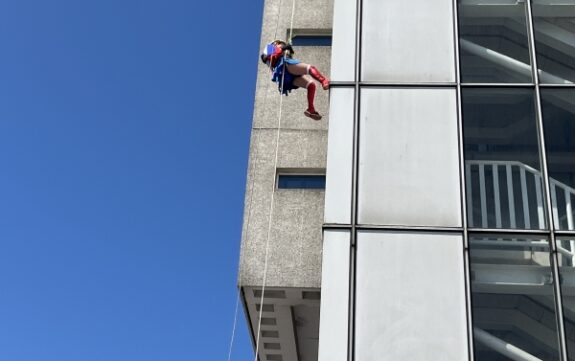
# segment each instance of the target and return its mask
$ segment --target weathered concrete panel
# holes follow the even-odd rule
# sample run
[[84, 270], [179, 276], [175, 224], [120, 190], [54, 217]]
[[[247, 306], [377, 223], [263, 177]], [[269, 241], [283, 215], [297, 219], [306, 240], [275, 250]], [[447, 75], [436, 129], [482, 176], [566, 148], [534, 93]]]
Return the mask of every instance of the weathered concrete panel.
[[[323, 218], [323, 209], [324, 191], [303, 189], [275, 189], [274, 204], [269, 243], [267, 285], [287, 287], [319, 287], [321, 268], [321, 229]], [[269, 224], [271, 195], [275, 182], [275, 171], [274, 167], [276, 130], [254, 130], [252, 135], [251, 162], [252, 167], [248, 179], [245, 208], [240, 281], [243, 285], [261, 285], [263, 276], [266, 244]], [[288, 130], [280, 132], [280, 145], [278, 156], [278, 168], [301, 168], [316, 169], [325, 167], [326, 132], [318, 130]]]
[[[270, 214], [270, 201], [275, 188], [275, 153], [280, 101], [277, 85], [272, 83], [269, 69], [259, 62], [247, 185], [246, 190], [239, 283], [246, 286], [261, 286], [264, 272], [264, 264]], [[283, 189], [275, 191], [269, 245], [267, 287], [320, 287], [321, 279], [322, 226], [323, 218], [324, 190]], [[295, 90], [287, 97], [281, 98], [281, 127], [278, 154], [277, 168], [325, 170], [327, 141], [329, 92], [318, 87], [315, 104], [316, 108], [325, 118], [320, 121], [314, 121], [302, 115], [307, 106], [306, 89]], [[332, 29], [333, 0], [297, 0], [293, 25], [297, 29]], [[261, 47], [277, 38], [286, 39], [291, 20], [292, 1], [267, 0], [265, 4], [261, 41]], [[331, 47], [295, 47], [295, 57], [306, 63], [314, 65], [329, 77]]]

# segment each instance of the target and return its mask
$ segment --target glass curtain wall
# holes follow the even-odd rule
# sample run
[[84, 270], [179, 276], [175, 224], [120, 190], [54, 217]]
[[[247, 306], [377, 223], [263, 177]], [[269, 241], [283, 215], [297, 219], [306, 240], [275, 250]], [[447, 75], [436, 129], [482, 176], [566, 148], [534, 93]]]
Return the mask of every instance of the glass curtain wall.
[[575, 236], [567, 237], [559, 237], [557, 241], [559, 271], [561, 282], [563, 321], [565, 325], [566, 342], [570, 360], [575, 354], [575, 252], [572, 251], [575, 247]]
[[[549, 240], [544, 237], [517, 235], [471, 235], [469, 240], [472, 281], [472, 295], [473, 331], [475, 339], [475, 361], [514, 360], [514, 355], [526, 360], [560, 360], [558, 331], [556, 320], [551, 253]], [[507, 353], [509, 349], [515, 351]]]
[[528, 41], [528, 30], [525, 1], [494, 0], [489, 2], [478, 0], [473, 1], [459, 0], [459, 38], [461, 62], [461, 81], [471, 83], [527, 83], [532, 82], [532, 76], [530, 56]]
[[573, 206], [575, 192], [575, 0], [458, 0], [460, 78], [467, 227], [474, 360], [479, 361], [520, 360], [575, 360], [575, 223]]
[[464, 122], [464, 135], [468, 216], [469, 227], [521, 229], [545, 229], [545, 220], [540, 160], [535, 112], [534, 91], [528, 88], [463, 88], [462, 93], [462, 107]]
[[[340, 208], [326, 216], [325, 230], [346, 229], [350, 237], [348, 338], [345, 357], [348, 361], [395, 360], [415, 352], [421, 361], [429, 359], [490, 361], [525, 360], [575, 361], [575, 133], [575, 0], [447, 0], [406, 2], [397, 0], [335, 0], [334, 34], [342, 34], [334, 37], [335, 68], [332, 95], [345, 110], [333, 112], [335, 129], [330, 124], [330, 144], [338, 143], [339, 156], [330, 148], [329, 153], [345, 172], [331, 181], [328, 168], [328, 200]], [[449, 354], [443, 346], [462, 341], [453, 337], [436, 337], [446, 317], [439, 317], [418, 328], [417, 321], [439, 314], [429, 315], [430, 303], [447, 304], [432, 288], [453, 290], [458, 282], [467, 282], [466, 297], [468, 330], [472, 335], [471, 349]], [[422, 110], [442, 103], [426, 99], [441, 93], [454, 92], [454, 110], [460, 117], [447, 114], [451, 103], [441, 106], [444, 115]], [[452, 270], [440, 281], [432, 280], [442, 268], [457, 267], [456, 258], [467, 261], [459, 281]], [[406, 335], [429, 340], [428, 346], [415, 350]], [[450, 234], [435, 245], [420, 245], [440, 234]], [[410, 301], [429, 300], [424, 306], [402, 307]], [[425, 248], [427, 257], [421, 262], [417, 255]], [[458, 303], [451, 308], [452, 315], [458, 314]], [[438, 218], [444, 209], [455, 212]], [[457, 133], [457, 139], [448, 137], [450, 130]], [[441, 250], [458, 251], [451, 257]], [[445, 263], [432, 263], [445, 256]], [[402, 276], [408, 281], [394, 284]], [[418, 277], [407, 280], [417, 270]]]
[[575, 192], [575, 89], [565, 89], [543, 88], [541, 92], [542, 109], [545, 134], [545, 139], [550, 180], [551, 200], [555, 230], [574, 230], [573, 207]]

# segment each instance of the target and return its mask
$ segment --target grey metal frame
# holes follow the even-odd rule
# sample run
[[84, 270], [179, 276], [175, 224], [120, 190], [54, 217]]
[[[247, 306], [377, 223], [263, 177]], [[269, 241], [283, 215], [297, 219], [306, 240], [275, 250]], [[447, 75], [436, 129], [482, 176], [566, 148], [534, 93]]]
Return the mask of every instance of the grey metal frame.
[[357, 225], [358, 196], [359, 150], [359, 132], [360, 96], [361, 62], [361, 49], [363, 4], [363, 0], [356, 0], [356, 16], [355, 39], [355, 58], [354, 81], [354, 105], [353, 128], [352, 176], [351, 213], [350, 242], [350, 253], [349, 294], [348, 333], [348, 361], [355, 361], [355, 331], [356, 275], [357, 251], [356, 253], [357, 237], [356, 223]]
[[562, 360], [567, 361], [568, 359], [566, 339], [560, 282], [556, 241], [554, 230], [554, 222], [552, 208], [550, 186], [545, 143], [544, 130], [542, 115], [541, 100], [538, 69], [534, 27], [532, 9], [532, 0], [528, 0], [526, 5], [527, 13], [530, 53], [531, 53], [532, 69], [533, 78], [535, 82], [535, 92], [536, 114], [539, 142], [543, 180], [543, 184], [545, 193], [545, 200], [548, 217], [547, 226], [550, 231], [551, 253], [551, 263], [554, 280], [556, 312], [557, 322], [559, 334], [559, 344]]
[[[361, 82], [361, 52], [363, 0], [356, 0], [355, 55], [354, 81], [335, 81], [330, 84], [335, 88], [341, 87], [354, 88], [354, 100], [352, 173], [351, 212], [351, 224], [324, 224], [323, 229], [346, 229], [350, 231], [349, 308], [348, 331], [348, 361], [355, 361], [355, 320], [357, 232], [363, 230], [406, 231], [417, 232], [452, 232], [462, 234], [464, 244], [463, 251], [464, 269], [463, 282], [465, 283], [467, 315], [469, 360], [474, 361], [474, 353], [472, 307], [470, 275], [469, 234], [527, 235], [548, 237], [551, 245], [551, 263], [554, 279], [556, 315], [559, 334], [559, 348], [562, 361], [567, 361], [567, 350], [561, 293], [559, 279], [558, 255], [556, 241], [558, 236], [575, 236], [575, 231], [555, 230], [552, 208], [550, 187], [541, 104], [540, 88], [575, 88], [575, 84], [540, 84], [537, 69], [537, 58], [531, 0], [527, 1], [526, 11], [529, 47], [532, 65], [533, 83], [462, 83], [460, 69], [458, 0], [452, 0], [453, 4], [455, 55], [455, 82], [445, 83], [413, 82], [407, 83]], [[359, 123], [361, 88], [382, 87], [397, 88], [402, 87], [435, 88], [446, 87], [456, 89], [458, 130], [462, 227], [430, 227], [362, 225], [358, 223], [359, 136], [361, 131]], [[462, 109], [462, 89], [470, 87], [493, 88], [527, 88], [535, 90], [535, 99], [538, 141], [540, 152], [545, 204], [547, 216], [547, 228], [542, 230], [504, 229], [493, 229], [469, 227], [467, 220], [467, 202], [465, 178], [465, 166]]]

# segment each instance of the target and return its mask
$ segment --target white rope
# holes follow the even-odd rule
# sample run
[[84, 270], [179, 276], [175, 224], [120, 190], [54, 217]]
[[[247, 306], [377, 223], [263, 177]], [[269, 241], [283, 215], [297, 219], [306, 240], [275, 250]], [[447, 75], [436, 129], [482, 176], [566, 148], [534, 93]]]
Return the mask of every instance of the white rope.
[[[243, 230], [243, 234], [242, 239], [245, 239], [247, 234], [249, 234], [253, 201], [253, 195], [254, 185], [256, 177], [255, 166], [257, 163], [259, 156], [257, 143], [254, 147], [254, 154], [250, 172], [252, 178], [250, 183], [249, 198], [250, 200], [247, 214], [246, 225]], [[238, 267], [238, 287], [236, 293], [236, 302], [234, 314], [232, 330], [229, 347], [227, 361], [231, 361], [231, 359], [235, 338], [241, 293], [242, 282], [241, 261]], [[279, 26], [282, 4], [282, 0], [279, 0], [279, 5], [276, 20], [276, 26], [274, 34], [274, 40], [276, 39]], [[266, 84], [265, 95], [266, 93], [264, 104], [268, 104], [269, 88], [271, 82], [267, 82]], [[281, 109], [281, 104], [282, 98], [280, 98], [280, 111]], [[259, 343], [259, 329], [258, 331], [258, 345]], [[282, 92], [283, 90], [283, 79], [282, 81]], [[261, 328], [261, 317], [259, 323]], [[275, 186], [275, 177], [274, 179], [274, 188]], [[260, 315], [262, 311], [260, 308]], [[256, 358], [257, 356], [257, 350], [256, 352]]]
[[267, 272], [269, 256], [270, 235], [271, 233], [272, 221], [274, 206], [274, 200], [276, 180], [276, 172], [279, 150], [279, 146], [281, 122], [283, 99], [283, 90], [285, 75], [285, 62], [284, 65], [284, 69], [282, 73], [282, 78], [280, 92], [280, 101], [278, 115], [278, 120], [275, 151], [273, 179], [272, 186], [272, 191], [270, 199], [270, 206], [267, 235], [266, 238], [266, 243], [264, 263], [264, 267], [262, 285], [260, 300], [260, 307], [258, 319], [256, 343], [256, 348], [254, 361], [258, 360], [259, 347], [260, 341], [260, 334], [263, 311], [264, 300], [267, 277]]
[[296, 0], [293, 0], [292, 5], [292, 11], [291, 16], [290, 29], [288, 41], [288, 44], [291, 44], [293, 32], [293, 26], [294, 20], [295, 8]]
[[276, 25], [274, 33], [274, 35], [273, 39], [276, 40], [277, 40], [277, 34], [279, 27], [280, 17], [282, 6], [282, 0], [280, 0], [279, 3], [278, 11], [278, 15], [276, 21]]
[[[255, 165], [257, 164], [259, 153], [257, 143], [253, 148], [254, 150], [253, 159], [250, 165], [251, 171], [247, 172], [251, 175], [251, 179], [249, 191], [249, 200], [250, 198], [248, 209], [246, 216], [246, 224], [243, 230], [242, 239], [245, 239], [249, 233], [251, 219], [253, 200], [253, 193], [256, 176]], [[227, 361], [231, 361], [231, 357], [235, 338], [235, 333], [237, 325], [237, 320], [239, 311], [239, 307], [242, 283], [241, 261], [238, 267], [238, 285], [233, 323], [230, 343], [229, 348]], [[266, 83], [265, 95], [266, 93], [264, 104], [268, 104], [270, 82]]]
[[[269, 257], [270, 235], [271, 235], [272, 221], [274, 209], [274, 199], [276, 184], [276, 174], [279, 152], [279, 147], [281, 123], [283, 103], [283, 95], [285, 76], [287, 69], [285, 62], [285, 52], [284, 54], [284, 60], [280, 91], [280, 101], [278, 113], [278, 120], [276, 137], [273, 174], [269, 214], [264, 263], [264, 267], [261, 292], [260, 301], [260, 306], [258, 319], [255, 356], [254, 357], [254, 361], [258, 360], [261, 332], [261, 325], [265, 296], [265, 292], [267, 277], [267, 272]], [[291, 38], [293, 31], [293, 26], [295, 10], [295, 0], [293, 0], [290, 27], [290, 33], [288, 41], [288, 44], [291, 43]], [[277, 24], [276, 26], [276, 36], [277, 34]], [[281, 6], [281, 0], [280, 1], [280, 8]]]
[[[237, 293], [235, 309], [234, 316], [232, 331], [229, 348], [228, 352], [228, 356], [227, 360], [230, 361], [232, 353], [234, 340], [235, 340], [235, 334], [237, 323], [237, 318], [239, 306], [240, 295], [240, 291], [238, 289]], [[241, 273], [240, 276], [241, 278]]]
[[[282, 77], [280, 92], [280, 101], [278, 115], [278, 120], [275, 151], [273, 184], [270, 203], [270, 215], [268, 223], [268, 228], [266, 240], [266, 244], [264, 266], [261, 295], [260, 300], [260, 307], [258, 321], [256, 342], [255, 361], [257, 361], [258, 357], [260, 340], [260, 333], [267, 276], [267, 272], [269, 256], [269, 242], [271, 231], [271, 222], [273, 215], [273, 209], [276, 178], [275, 173], [277, 166], [279, 149], [279, 145], [283, 99], [283, 89], [285, 77], [285, 68]], [[237, 292], [236, 302], [232, 332], [228, 354], [228, 361], [232, 360], [231, 359], [237, 324], [237, 319], [239, 307], [241, 287], [241, 262], [238, 271], [238, 279], [239, 286]], [[248, 208], [246, 226], [243, 231], [245, 236], [248, 232], [251, 219], [251, 210], [253, 202], [253, 193], [255, 177], [255, 164], [257, 164], [258, 152], [257, 144], [254, 148], [255, 152], [254, 159], [252, 163], [254, 171], [252, 174], [252, 178], [250, 188], [250, 203]], [[274, 39], [277, 39], [277, 34], [279, 26], [282, 4], [282, 0], [279, 0], [279, 4], [276, 22], [276, 27], [274, 33]], [[295, 10], [295, 0], [293, 0], [290, 28], [288, 43], [291, 43]], [[269, 81], [266, 90], [266, 100], [263, 104], [267, 104]]]
[[[253, 201], [253, 193], [256, 174], [255, 170], [259, 155], [257, 143], [254, 147], [254, 153], [253, 160], [250, 165], [251, 169], [250, 173], [252, 179], [251, 179], [249, 191], [249, 200], [250, 198], [247, 214], [246, 225], [243, 230], [242, 239], [246, 239], [246, 235], [248, 235], [250, 226]], [[238, 287], [236, 293], [236, 302], [233, 320], [233, 324], [228, 353], [227, 361], [231, 361], [231, 359], [235, 338], [241, 293], [242, 282], [241, 261], [238, 267]], [[281, 6], [282, 0], [280, 0], [276, 21], [276, 27], [274, 35], [274, 39], [276, 39], [281, 12]], [[270, 82], [266, 82], [265, 99], [264, 104], [268, 104], [269, 90]]]

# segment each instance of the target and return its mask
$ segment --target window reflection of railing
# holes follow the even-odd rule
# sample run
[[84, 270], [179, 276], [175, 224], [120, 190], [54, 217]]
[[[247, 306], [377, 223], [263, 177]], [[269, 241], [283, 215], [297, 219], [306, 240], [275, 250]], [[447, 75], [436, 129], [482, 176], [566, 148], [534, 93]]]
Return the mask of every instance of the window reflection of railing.
[[[545, 222], [541, 182], [541, 172], [518, 161], [482, 161], [466, 161], [466, 167], [467, 199], [469, 212], [468, 219], [470, 227], [493, 228], [523, 228], [527, 229], [538, 228], [544, 228]], [[473, 211], [479, 208], [479, 214]]]
[[534, 356], [522, 349], [512, 344], [494, 336], [487, 332], [475, 326], [473, 329], [475, 339], [489, 348], [502, 355], [507, 357], [512, 360], [527, 361], [542, 361], [541, 359]]
[[[523, 163], [515, 161], [494, 161], [475, 160], [466, 162], [467, 199], [469, 212], [468, 219], [470, 227], [493, 228], [508, 228], [541, 229], [545, 227], [545, 219], [542, 192], [542, 185], [541, 172]], [[575, 196], [575, 189], [552, 178], [550, 182], [552, 207], [556, 230], [575, 230], [575, 221], [573, 215], [573, 200]]]
[[[564, 223], [567, 227], [566, 230], [574, 230], [574, 225], [572, 203], [573, 196], [575, 196], [575, 189], [564, 184], [552, 178], [550, 180], [551, 195], [553, 207], [553, 216], [555, 220], [555, 227], [558, 229], [565, 229], [565, 226], [561, 227]], [[562, 197], [566, 207], [558, 207], [558, 200]], [[566, 220], [566, 224], [561, 221]]]
[[[461, 38], [460, 43], [461, 49], [473, 54], [513, 72], [527, 77], [531, 77], [531, 65], [522, 62], [514, 58], [477, 44], [465, 39]], [[573, 84], [572, 82], [541, 70], [539, 68], [538, 72], [540, 80], [545, 83], [566, 84]]]
[[[481, 255], [481, 251], [497, 251], [499, 256], [502, 256], [501, 251], [521, 251], [528, 252], [534, 264], [538, 264], [539, 260], [534, 255], [538, 252], [550, 253], [550, 247], [547, 239], [532, 239], [528, 240], [524, 239], [515, 239], [491, 238], [487, 237], [485, 238], [477, 238], [473, 240], [474, 253]], [[557, 241], [557, 250], [559, 254], [560, 265], [575, 267], [575, 241]]]

